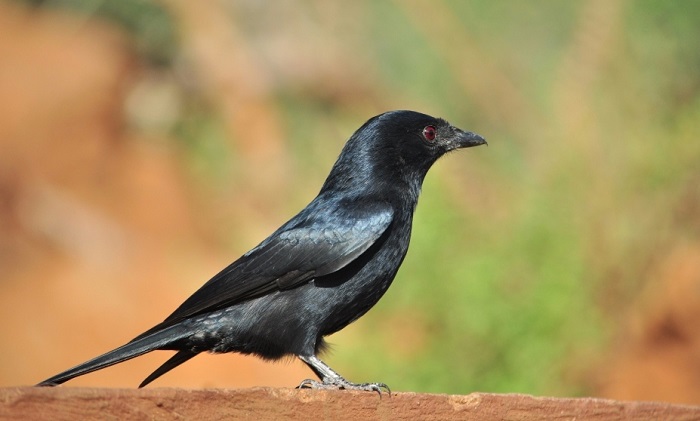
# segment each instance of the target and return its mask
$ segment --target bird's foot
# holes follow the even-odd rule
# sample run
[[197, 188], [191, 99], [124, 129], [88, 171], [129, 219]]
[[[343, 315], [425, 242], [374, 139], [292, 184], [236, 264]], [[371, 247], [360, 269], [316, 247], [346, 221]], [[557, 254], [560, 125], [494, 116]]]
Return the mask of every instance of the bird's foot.
[[341, 377], [337, 378], [326, 378], [321, 382], [310, 379], [303, 380], [297, 387], [297, 389], [314, 389], [327, 390], [331, 389], [336, 390], [352, 390], [377, 392], [380, 396], [384, 390], [391, 396], [391, 391], [387, 385], [383, 383], [364, 383], [358, 384], [350, 382]]

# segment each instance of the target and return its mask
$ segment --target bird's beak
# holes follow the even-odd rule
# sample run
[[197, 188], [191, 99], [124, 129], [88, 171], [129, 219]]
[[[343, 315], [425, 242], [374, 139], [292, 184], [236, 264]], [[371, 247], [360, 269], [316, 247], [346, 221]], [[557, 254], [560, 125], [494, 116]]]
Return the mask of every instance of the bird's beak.
[[477, 146], [487, 144], [486, 140], [481, 136], [475, 133], [471, 132], [466, 132], [456, 128], [456, 134], [454, 140], [455, 144], [455, 148], [464, 148]]

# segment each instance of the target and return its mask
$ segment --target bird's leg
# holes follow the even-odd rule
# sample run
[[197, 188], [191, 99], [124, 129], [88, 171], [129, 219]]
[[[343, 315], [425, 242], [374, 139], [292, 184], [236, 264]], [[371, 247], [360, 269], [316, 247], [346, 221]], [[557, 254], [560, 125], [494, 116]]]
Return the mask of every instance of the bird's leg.
[[326, 389], [342, 389], [351, 390], [372, 391], [377, 392], [381, 397], [382, 389], [385, 389], [391, 396], [391, 391], [387, 385], [383, 383], [366, 383], [358, 384], [349, 382], [314, 355], [308, 356], [299, 355], [298, 357], [311, 368], [314, 373], [322, 380], [319, 382], [311, 379], [307, 379], [301, 382], [297, 388]]

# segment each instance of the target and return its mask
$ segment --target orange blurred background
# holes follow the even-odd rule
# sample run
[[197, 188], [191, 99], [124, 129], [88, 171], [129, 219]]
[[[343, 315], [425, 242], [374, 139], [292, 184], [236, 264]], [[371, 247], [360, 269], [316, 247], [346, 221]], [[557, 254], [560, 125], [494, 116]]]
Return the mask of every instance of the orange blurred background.
[[[169, 136], [130, 120], [128, 113], [152, 114], [156, 123], [178, 99], [166, 82], [151, 82], [152, 78], [122, 29], [105, 21], [86, 20], [69, 12], [34, 9], [3, 1], [0, 5], [0, 53], [4, 58], [0, 78], [0, 198], [0, 260], [3, 268], [1, 329], [6, 338], [0, 345], [0, 385], [32, 384], [51, 373], [112, 348], [163, 319], [191, 292], [233, 258], [217, 237], [217, 223], [235, 225], [242, 247], [263, 237], [286, 212], [272, 210], [285, 183], [279, 172], [259, 171], [235, 183], [236, 198], [221, 200], [198, 191], [181, 154], [172, 148]], [[268, 97], [246, 82], [259, 78], [252, 64], [243, 69], [235, 58], [236, 46], [225, 33], [218, 51], [208, 52], [192, 47], [211, 87], [201, 88], [226, 110], [230, 106], [244, 123], [231, 121], [227, 129], [237, 131], [244, 125], [251, 142], [266, 141], [252, 145], [240, 145], [246, 169], [260, 167], [260, 160], [271, 161], [283, 172], [281, 126]], [[236, 355], [214, 358], [206, 354], [159, 382], [159, 386], [290, 386], [311, 375], [300, 363], [272, 364]], [[74, 380], [73, 385], [130, 386], [166, 356], [162, 352], [125, 363], [124, 368]], [[215, 20], [204, 27], [195, 20], [208, 18], [190, 14], [192, 30], [208, 39], [216, 29], [216, 11], [211, 10]], [[209, 63], [206, 55], [214, 53], [231, 58]], [[218, 91], [225, 78], [234, 84], [225, 92]], [[198, 11], [182, 2], [171, 7]]]

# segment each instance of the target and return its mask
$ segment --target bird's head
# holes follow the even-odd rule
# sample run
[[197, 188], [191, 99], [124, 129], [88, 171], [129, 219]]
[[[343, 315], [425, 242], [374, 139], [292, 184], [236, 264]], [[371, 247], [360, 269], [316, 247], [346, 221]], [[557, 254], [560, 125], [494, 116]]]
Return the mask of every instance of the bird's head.
[[457, 149], [481, 145], [486, 143], [485, 139], [477, 134], [461, 130], [442, 119], [412, 111], [402, 110], [387, 112], [369, 120], [368, 124], [371, 128], [370, 132], [373, 138], [370, 142], [390, 153], [397, 159], [399, 164], [404, 164], [427, 171], [436, 160], [446, 153]]
[[387, 112], [374, 117], [369, 120], [353, 134], [346, 144], [324, 187], [363, 185], [381, 183], [407, 183], [419, 189], [425, 175], [434, 162], [443, 155], [453, 150], [486, 144], [485, 139], [477, 134], [461, 130], [442, 119], [412, 111], [401, 110]]

